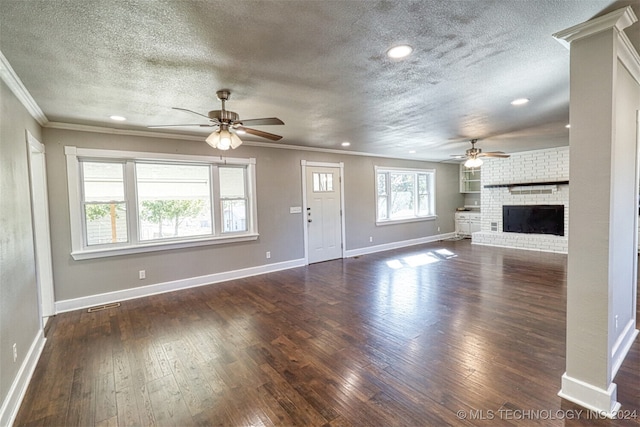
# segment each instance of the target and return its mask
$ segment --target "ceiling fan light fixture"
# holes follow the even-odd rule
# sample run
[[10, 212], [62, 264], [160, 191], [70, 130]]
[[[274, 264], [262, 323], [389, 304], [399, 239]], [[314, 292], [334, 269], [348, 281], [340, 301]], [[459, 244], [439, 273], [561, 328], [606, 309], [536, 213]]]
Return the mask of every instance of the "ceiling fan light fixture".
[[231, 143], [227, 144], [226, 148], [223, 148], [225, 144], [221, 143], [221, 138], [220, 131], [215, 131], [209, 135], [206, 139], [205, 142], [212, 147], [212, 148], [217, 149], [225, 150], [229, 148], [230, 144]]
[[243, 141], [234, 133], [230, 133], [231, 137], [231, 148], [234, 149], [235, 149], [243, 143]]
[[465, 163], [464, 164], [465, 167], [469, 168], [473, 168], [480, 167], [483, 163], [482, 159], [476, 157], [472, 157], [472, 158], [467, 159]]
[[212, 147], [221, 150], [235, 149], [242, 144], [242, 140], [234, 133], [230, 132], [226, 126], [224, 126], [219, 130], [215, 131], [207, 137], [205, 141]]

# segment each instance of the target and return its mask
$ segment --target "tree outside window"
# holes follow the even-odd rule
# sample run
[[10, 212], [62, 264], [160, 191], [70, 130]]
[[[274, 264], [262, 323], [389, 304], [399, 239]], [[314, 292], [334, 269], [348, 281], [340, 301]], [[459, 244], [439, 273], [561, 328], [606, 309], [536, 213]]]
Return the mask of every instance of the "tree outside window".
[[167, 220], [173, 224], [173, 231], [172, 236], [180, 236], [180, 226], [186, 219], [197, 219], [204, 209], [204, 200], [144, 200], [141, 204], [140, 218], [153, 224], [157, 224], [158, 228], [157, 237], [160, 238], [167, 237], [163, 231], [163, 226]]
[[136, 163], [136, 185], [139, 204], [139, 233], [140, 241], [211, 234], [210, 167], [205, 165], [171, 164], [145, 163]]

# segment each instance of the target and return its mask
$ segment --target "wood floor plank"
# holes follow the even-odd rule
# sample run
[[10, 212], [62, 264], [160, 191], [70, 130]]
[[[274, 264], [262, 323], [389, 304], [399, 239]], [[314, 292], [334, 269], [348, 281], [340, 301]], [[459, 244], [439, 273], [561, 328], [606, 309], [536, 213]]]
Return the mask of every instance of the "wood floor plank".
[[158, 425], [165, 426], [183, 426], [192, 423], [192, 417], [184, 400], [177, 383], [172, 375], [168, 375], [163, 377], [153, 380], [148, 383], [148, 390], [149, 396], [153, 409], [154, 417]]
[[135, 393], [130, 386], [120, 388], [116, 392], [117, 422], [118, 427], [131, 426], [141, 426], [141, 419], [138, 410], [138, 406], [136, 400]]
[[118, 418], [119, 417], [115, 416], [105, 420], [97, 423], [95, 427], [118, 427]]
[[196, 416], [212, 405], [215, 396], [213, 390], [198, 367], [194, 360], [193, 353], [186, 344], [181, 339], [164, 344], [164, 349], [170, 364], [171, 370], [185, 402], [192, 416]]
[[263, 386], [275, 399], [293, 421], [295, 425], [312, 425], [317, 426], [325, 424], [327, 421], [317, 410], [304, 399], [287, 380], [286, 378], [275, 370], [269, 364], [265, 364], [260, 367], [271, 381], [264, 384]]
[[115, 384], [113, 372], [99, 374], [95, 379], [95, 384], [94, 388], [96, 396], [96, 408], [95, 413], [96, 424], [109, 420], [117, 415]]
[[[284, 426], [438, 426], [513, 425], [625, 427], [640, 427], [640, 340], [635, 342], [615, 379], [622, 410], [636, 411], [636, 418], [612, 420], [578, 419], [500, 419], [497, 411], [577, 411], [581, 408], [556, 396], [565, 367], [566, 255], [474, 246], [463, 240], [438, 242], [329, 262], [123, 302], [120, 307], [91, 313], [84, 310], [53, 316], [47, 327], [47, 341], [15, 421], [15, 426], [227, 426], [265, 425]], [[438, 261], [411, 267], [408, 262], [426, 257]], [[438, 257], [436, 250], [444, 248], [458, 255], [452, 258]], [[497, 419], [480, 421], [477, 416], [490, 410]], [[387, 262], [398, 259], [404, 267], [393, 270]]]
[[93, 382], [90, 380], [85, 372], [85, 368], [75, 368], [73, 378], [73, 383], [69, 398], [69, 404], [64, 425], [71, 426], [91, 426], [95, 424], [95, 403], [96, 393], [93, 393]]

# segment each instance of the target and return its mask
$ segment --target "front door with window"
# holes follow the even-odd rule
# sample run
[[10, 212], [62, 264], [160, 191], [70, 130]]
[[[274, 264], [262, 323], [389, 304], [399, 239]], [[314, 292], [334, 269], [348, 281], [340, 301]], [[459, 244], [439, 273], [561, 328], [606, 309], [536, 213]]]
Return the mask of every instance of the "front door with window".
[[306, 220], [308, 235], [308, 262], [313, 263], [342, 258], [341, 201], [340, 169], [336, 167], [306, 167]]

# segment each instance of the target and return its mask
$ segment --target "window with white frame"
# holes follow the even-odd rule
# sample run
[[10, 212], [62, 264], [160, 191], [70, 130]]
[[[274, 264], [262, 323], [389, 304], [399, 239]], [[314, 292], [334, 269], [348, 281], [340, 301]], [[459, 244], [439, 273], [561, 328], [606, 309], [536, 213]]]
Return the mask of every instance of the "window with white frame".
[[257, 235], [255, 192], [255, 159], [237, 159], [203, 156], [195, 156], [88, 149], [66, 147], [72, 241], [72, 257], [82, 259], [244, 240], [255, 240]]
[[375, 167], [377, 200], [376, 207], [376, 220], [378, 224], [429, 219], [435, 218], [435, 170], [408, 169]]

